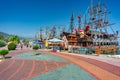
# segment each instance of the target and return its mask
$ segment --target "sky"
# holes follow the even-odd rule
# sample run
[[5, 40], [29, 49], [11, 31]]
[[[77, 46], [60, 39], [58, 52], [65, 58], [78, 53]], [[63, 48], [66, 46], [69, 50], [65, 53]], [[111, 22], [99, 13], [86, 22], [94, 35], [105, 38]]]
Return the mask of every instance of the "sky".
[[[45, 28], [46, 26], [50, 27], [55, 25], [58, 27], [62, 27], [64, 26], [69, 27], [70, 23], [70, 18], [73, 10], [74, 13], [75, 23], [77, 23], [77, 19], [76, 15], [80, 14], [84, 15], [87, 9], [90, 4], [90, 0], [0, 0], [0, 31], [5, 33], [18, 35], [24, 37], [34, 37], [36, 32], [39, 32], [40, 28]], [[114, 30], [118, 30], [120, 32], [120, 13], [119, 4], [120, 6], [120, 1], [118, 0], [101, 0], [102, 3], [106, 3], [107, 8], [111, 11], [110, 18], [111, 22], [116, 24], [113, 27]], [[95, 4], [98, 0], [93, 0]]]

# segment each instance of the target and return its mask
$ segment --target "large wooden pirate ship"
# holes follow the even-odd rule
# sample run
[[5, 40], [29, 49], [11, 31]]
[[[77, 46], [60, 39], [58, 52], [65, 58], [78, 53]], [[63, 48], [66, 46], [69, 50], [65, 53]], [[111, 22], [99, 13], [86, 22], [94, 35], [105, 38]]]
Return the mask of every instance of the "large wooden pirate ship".
[[[117, 51], [118, 47], [118, 31], [114, 31], [111, 26], [115, 24], [111, 23], [110, 22], [108, 18], [108, 14], [110, 14], [110, 13], [107, 9], [106, 4], [102, 4], [101, 5], [100, 0], [98, 0], [98, 4], [94, 6], [93, 4], [93, 0], [91, 0], [91, 4], [89, 8], [87, 10], [84, 16], [78, 16], [78, 28], [75, 30], [74, 28], [74, 18], [73, 13], [72, 13], [70, 25], [70, 32], [64, 32], [60, 35], [62, 36], [66, 36], [66, 38], [68, 41], [68, 45], [73, 45], [77, 46], [86, 47], [90, 46], [96, 48], [99, 46], [100, 50], [103, 51], [104, 51], [104, 49], [108, 51]], [[108, 28], [111, 29], [112, 33], [111, 34], [108, 30]], [[81, 21], [84, 21], [84, 25], [81, 24]], [[73, 31], [74, 29], [76, 32], [77, 33], [73, 33]], [[83, 17], [84, 19], [84, 20], [82, 19]]]

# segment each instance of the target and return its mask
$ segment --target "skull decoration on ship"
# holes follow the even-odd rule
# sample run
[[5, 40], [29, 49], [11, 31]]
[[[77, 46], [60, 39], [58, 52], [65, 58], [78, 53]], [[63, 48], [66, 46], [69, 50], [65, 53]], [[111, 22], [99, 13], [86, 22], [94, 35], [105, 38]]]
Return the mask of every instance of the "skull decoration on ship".
[[79, 35], [79, 38], [86, 38], [90, 36], [91, 36], [90, 30], [90, 26], [88, 25], [84, 28], [86, 29], [82, 29], [80, 30], [76, 29], [76, 33], [78, 37]]

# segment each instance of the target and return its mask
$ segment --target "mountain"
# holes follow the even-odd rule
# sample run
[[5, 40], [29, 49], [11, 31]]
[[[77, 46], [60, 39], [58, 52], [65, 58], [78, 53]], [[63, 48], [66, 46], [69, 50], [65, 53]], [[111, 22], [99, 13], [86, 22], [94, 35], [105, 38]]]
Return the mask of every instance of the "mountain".
[[[3, 32], [0, 32], [0, 34], [1, 34], [6, 38], [8, 38], [13, 35]], [[21, 36], [17, 36], [21, 39], [34, 39], [32, 38], [26, 38]]]
[[2, 32], [0, 32], [0, 34], [2, 34], [5, 38], [9, 38], [11, 35], [12, 37], [12, 35]]

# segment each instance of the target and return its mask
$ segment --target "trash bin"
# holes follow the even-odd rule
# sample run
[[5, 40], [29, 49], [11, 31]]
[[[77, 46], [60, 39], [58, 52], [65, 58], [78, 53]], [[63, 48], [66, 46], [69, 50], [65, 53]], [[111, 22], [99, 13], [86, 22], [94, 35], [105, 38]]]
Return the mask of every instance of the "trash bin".
[[117, 52], [118, 54], [119, 56], [120, 54], [120, 50], [119, 48]]
[[68, 53], [70, 53], [71, 52], [71, 48], [69, 46], [68, 48]]
[[87, 48], [80, 48], [80, 53], [86, 54], [88, 50]]
[[95, 52], [93, 48], [88, 48], [88, 53], [91, 54]]
[[77, 48], [73, 48], [73, 53], [77, 53], [78, 52]]

